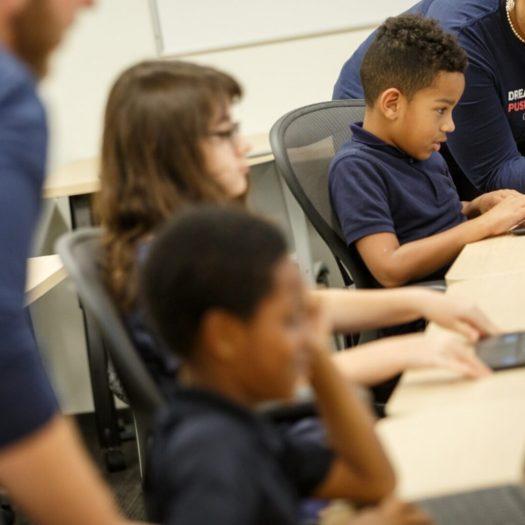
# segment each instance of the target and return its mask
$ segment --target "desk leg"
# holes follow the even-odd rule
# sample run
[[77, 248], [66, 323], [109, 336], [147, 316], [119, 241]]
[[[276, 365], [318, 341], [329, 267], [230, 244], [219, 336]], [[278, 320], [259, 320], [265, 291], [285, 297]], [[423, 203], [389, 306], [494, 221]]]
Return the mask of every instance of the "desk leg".
[[[97, 430], [100, 445], [103, 450], [106, 466], [109, 471], [120, 470], [125, 467], [124, 456], [119, 448], [121, 444], [120, 433], [118, 426], [114, 397], [110, 390], [107, 369], [107, 355], [105, 351], [101, 334], [94, 320], [81, 306], [86, 337], [87, 351]], [[91, 212], [90, 195], [78, 195], [69, 197], [72, 225], [73, 229], [92, 226], [93, 222]]]

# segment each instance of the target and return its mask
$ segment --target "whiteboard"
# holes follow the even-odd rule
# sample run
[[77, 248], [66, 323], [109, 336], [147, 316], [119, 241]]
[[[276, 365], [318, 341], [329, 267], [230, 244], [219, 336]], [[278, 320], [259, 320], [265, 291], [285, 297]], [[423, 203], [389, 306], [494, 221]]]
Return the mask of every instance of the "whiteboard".
[[181, 55], [288, 39], [298, 38], [311, 35], [342, 31], [354, 28], [364, 28], [379, 24], [387, 17], [399, 14], [415, 3], [415, 0], [150, 0], [159, 51], [161, 55]]

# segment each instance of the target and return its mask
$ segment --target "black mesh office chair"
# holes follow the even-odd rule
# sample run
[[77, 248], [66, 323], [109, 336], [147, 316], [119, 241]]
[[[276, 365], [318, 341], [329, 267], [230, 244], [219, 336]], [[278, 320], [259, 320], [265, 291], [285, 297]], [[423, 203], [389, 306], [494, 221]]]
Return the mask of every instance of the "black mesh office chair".
[[[134, 346], [118, 311], [102, 280], [99, 265], [101, 228], [84, 228], [67, 234], [61, 237], [57, 243], [57, 250], [67, 271], [74, 283], [83, 306], [92, 315], [100, 330], [104, 344], [134, 417], [141, 476], [145, 471], [145, 462], [148, 444], [156, 413], [165, 406], [166, 401], [144, 364]], [[291, 403], [273, 403], [260, 407], [260, 412], [270, 419], [278, 423], [291, 423], [305, 417], [310, 417], [316, 414], [314, 399], [306, 395]]]
[[355, 248], [348, 248], [331, 205], [328, 186], [328, 171], [331, 160], [342, 145], [350, 139], [352, 135], [350, 128], [351, 123], [363, 120], [365, 107], [363, 100], [339, 100], [309, 105], [289, 112], [275, 123], [270, 132], [270, 140], [277, 167], [297, 201], [314, 227], [328, 246], [335, 258], [346, 286], [354, 284], [359, 288], [378, 287], [377, 283], [361, 260]]
[[155, 415], [165, 404], [165, 400], [143, 363], [130, 339], [123, 322], [102, 280], [99, 266], [101, 229], [93, 228], [76, 230], [61, 237], [57, 243], [57, 251], [74, 283], [84, 308], [88, 310], [95, 320], [102, 334], [104, 345], [112, 362], [130, 405], [134, 418], [141, 475], [143, 475], [148, 441]]

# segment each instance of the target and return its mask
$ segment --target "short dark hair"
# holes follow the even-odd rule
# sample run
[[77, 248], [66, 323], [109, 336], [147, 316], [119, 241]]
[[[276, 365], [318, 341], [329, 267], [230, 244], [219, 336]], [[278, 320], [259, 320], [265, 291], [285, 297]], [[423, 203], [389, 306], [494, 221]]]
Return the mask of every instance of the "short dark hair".
[[273, 287], [273, 274], [276, 264], [286, 256], [287, 248], [286, 241], [278, 228], [268, 221], [253, 215], [234, 205], [224, 206], [204, 206], [187, 208], [165, 227], [154, 242], [142, 273], [142, 287], [147, 308], [153, 325], [162, 339], [175, 353], [184, 358], [190, 358], [198, 338], [201, 324], [206, 313], [212, 309], [221, 309], [247, 321], [255, 312], [261, 300], [270, 293]]
[[430, 86], [440, 71], [464, 73], [467, 66], [467, 56], [453, 35], [443, 30], [437, 21], [420, 15], [407, 14], [389, 18], [378, 28], [376, 38], [366, 53], [361, 66], [361, 78], [366, 104], [372, 106], [380, 95], [387, 89], [394, 87], [410, 100], [417, 91]]

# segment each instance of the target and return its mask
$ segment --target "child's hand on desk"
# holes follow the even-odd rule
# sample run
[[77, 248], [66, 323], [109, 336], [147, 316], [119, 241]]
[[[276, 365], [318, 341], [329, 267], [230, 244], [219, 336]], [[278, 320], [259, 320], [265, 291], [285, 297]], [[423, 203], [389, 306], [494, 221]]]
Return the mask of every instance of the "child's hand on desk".
[[408, 368], [428, 368], [432, 367], [445, 368], [454, 371], [467, 378], [478, 378], [486, 376], [492, 373], [490, 369], [481, 361], [477, 357], [472, 347], [461, 338], [453, 334], [445, 333], [429, 333], [427, 334], [418, 334], [411, 337], [422, 339], [419, 345], [411, 353], [410, 362]]
[[476, 216], [487, 212], [499, 203], [509, 197], [521, 196], [521, 193], [515, 190], [509, 189], [504, 189], [486, 193], [478, 197], [469, 203], [465, 203], [465, 207], [464, 211], [467, 216]]
[[496, 327], [485, 315], [480, 309], [468, 301], [458, 298], [451, 297], [439, 292], [431, 292], [429, 291], [422, 305], [422, 315], [427, 319], [436, 323], [445, 328], [456, 332], [464, 336], [470, 341], [474, 343], [480, 338], [501, 333], [501, 330]]
[[474, 220], [479, 224], [484, 237], [495, 236], [505, 234], [513, 227], [525, 220], [525, 195], [519, 194], [507, 197], [498, 203], [485, 213]]
[[359, 513], [355, 518], [348, 521], [346, 525], [430, 525], [434, 523], [430, 516], [413, 504], [390, 498], [381, 503], [378, 507], [365, 510]]

